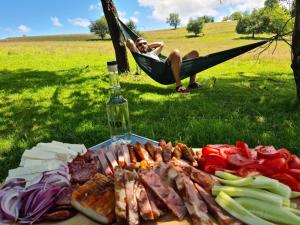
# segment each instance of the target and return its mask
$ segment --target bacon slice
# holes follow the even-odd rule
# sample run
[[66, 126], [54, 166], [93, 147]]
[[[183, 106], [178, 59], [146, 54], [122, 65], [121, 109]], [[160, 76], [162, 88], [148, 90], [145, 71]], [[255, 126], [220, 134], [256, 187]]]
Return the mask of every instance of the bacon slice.
[[115, 197], [116, 203], [115, 212], [118, 225], [119, 224], [126, 224], [127, 217], [126, 212], [126, 195], [125, 186], [124, 175], [124, 171], [122, 168], [118, 167], [116, 167], [114, 178]]
[[207, 209], [206, 205], [202, 200], [199, 194], [194, 186], [192, 181], [186, 176], [182, 173], [177, 173], [177, 175], [175, 179], [176, 186], [179, 193], [182, 198], [192, 220], [194, 225], [212, 225], [213, 223], [211, 219], [209, 217], [207, 213]]
[[112, 179], [109, 178], [99, 173], [97, 173], [92, 179], [88, 181], [83, 185], [75, 189], [72, 194], [71, 204], [79, 211], [97, 221], [101, 223], [108, 224], [113, 222], [115, 218], [115, 200], [114, 185]]
[[133, 172], [126, 170], [125, 171], [124, 177], [126, 182], [125, 185], [126, 192], [127, 210], [128, 214], [127, 221], [129, 225], [137, 225], [141, 222], [139, 221], [138, 204], [136, 199], [135, 190], [135, 175]]
[[136, 189], [136, 197], [137, 199], [140, 216], [145, 220], [154, 220], [154, 217], [150, 203], [145, 189], [143, 185], [137, 180], [135, 184], [136, 186], [135, 191]]
[[229, 215], [223, 209], [219, 207], [214, 198], [202, 188], [202, 187], [195, 183], [194, 185], [197, 190], [207, 205], [209, 211], [217, 220], [220, 225], [241, 225], [242, 223]]
[[174, 190], [174, 189], [166, 185], [164, 185], [160, 178], [154, 171], [150, 170], [143, 170], [145, 171], [141, 171], [139, 175], [144, 185], [145, 185], [155, 193], [160, 200], [162, 200], [167, 207], [172, 212], [174, 216], [180, 220], [182, 220], [184, 217], [186, 213], [186, 209], [182, 200], [179, 196]]

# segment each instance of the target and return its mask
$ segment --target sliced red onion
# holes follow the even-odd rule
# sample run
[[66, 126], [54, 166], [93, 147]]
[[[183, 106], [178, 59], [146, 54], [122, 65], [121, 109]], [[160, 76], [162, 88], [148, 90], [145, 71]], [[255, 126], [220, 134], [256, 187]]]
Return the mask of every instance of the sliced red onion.
[[6, 221], [15, 222], [17, 219], [19, 215], [19, 211], [21, 204], [21, 197], [20, 192], [21, 192], [23, 188], [21, 187], [16, 186], [12, 188], [7, 188], [5, 193], [1, 195], [0, 200], [0, 209], [1, 215], [0, 219]]
[[[23, 199], [25, 201], [29, 201], [30, 206], [30, 210], [25, 213], [27, 214], [22, 214], [19, 219], [19, 223], [33, 223], [40, 220], [41, 217], [50, 209], [55, 205], [55, 202], [58, 196], [63, 190], [62, 188], [58, 187], [53, 187], [53, 186], [49, 184], [45, 184], [44, 188], [42, 189], [41, 190], [39, 185], [36, 185], [38, 189], [38, 193], [33, 192], [29, 195], [27, 200]], [[32, 199], [31, 195], [35, 195]]]
[[5, 183], [1, 188], [2, 189], [8, 188], [12, 188], [16, 186], [19, 186], [24, 187], [26, 183], [26, 180], [23, 178], [12, 178], [7, 181]]

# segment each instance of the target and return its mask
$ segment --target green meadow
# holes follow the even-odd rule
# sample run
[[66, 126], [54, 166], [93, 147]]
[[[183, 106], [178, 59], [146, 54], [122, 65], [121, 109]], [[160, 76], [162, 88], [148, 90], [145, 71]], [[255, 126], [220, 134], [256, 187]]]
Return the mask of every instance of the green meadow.
[[[133, 133], [157, 140], [161, 138], [175, 142], [184, 142], [193, 147], [200, 147], [209, 143], [227, 143], [234, 144], [236, 140], [241, 139], [245, 141], [252, 147], [259, 145], [273, 145], [278, 148], [283, 146], [294, 152], [299, 152], [300, 144], [300, 120], [299, 107], [296, 103], [294, 78], [290, 66], [290, 50], [286, 44], [279, 42], [274, 53], [275, 44], [259, 55], [261, 48], [197, 74], [197, 80], [205, 86], [186, 95], [175, 94], [173, 85], [163, 86], [151, 80], [145, 73], [134, 75], [136, 65], [130, 55], [131, 73], [120, 75], [123, 96], [128, 99]], [[105, 62], [115, 60], [112, 44], [110, 40], [99, 41], [92, 35], [69, 35], [65, 36], [31, 37], [6, 40], [0, 42], [0, 180], [5, 178], [9, 169], [17, 167], [23, 151], [34, 146], [39, 142], [48, 142], [54, 140], [72, 143], [84, 143], [87, 147], [92, 146], [109, 138], [105, 106], [108, 95], [108, 80]], [[235, 22], [205, 24], [204, 34], [195, 38], [184, 29], [148, 31], [143, 34], [149, 41], [163, 40], [165, 44], [164, 54], [167, 55], [172, 49], [177, 48], [183, 53], [196, 49], [203, 55], [254, 42], [267, 37], [261, 36], [255, 40], [234, 33]], [[189, 83], [187, 78], [183, 84]]]

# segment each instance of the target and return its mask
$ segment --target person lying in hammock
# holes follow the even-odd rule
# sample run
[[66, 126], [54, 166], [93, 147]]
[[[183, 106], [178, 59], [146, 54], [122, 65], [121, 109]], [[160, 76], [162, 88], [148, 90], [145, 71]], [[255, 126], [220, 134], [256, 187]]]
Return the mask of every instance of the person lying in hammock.
[[[180, 52], [178, 49], [174, 49], [169, 55], [167, 59], [171, 66], [172, 73], [174, 77], [176, 85], [176, 89], [175, 87], [176, 92], [183, 93], [188, 93], [188, 90], [181, 84], [180, 75], [180, 69], [182, 62], [182, 60], [195, 58], [199, 56], [199, 52], [195, 50], [191, 51], [182, 57], [181, 58]], [[130, 51], [147, 55], [148, 56], [155, 59], [160, 60], [158, 56], [161, 52], [163, 48], [164, 44], [163, 42], [158, 42], [150, 43], [148, 44], [146, 40], [144, 38], [140, 37], [134, 42], [130, 39], [127, 40], [126, 44]], [[200, 86], [196, 81], [196, 74], [191, 76], [190, 77], [190, 81], [188, 87], [188, 89], [192, 89], [199, 88]]]

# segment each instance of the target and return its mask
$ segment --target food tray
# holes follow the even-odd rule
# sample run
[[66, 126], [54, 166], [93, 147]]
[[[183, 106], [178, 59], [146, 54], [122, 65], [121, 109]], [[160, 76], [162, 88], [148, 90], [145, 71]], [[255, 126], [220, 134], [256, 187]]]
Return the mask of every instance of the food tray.
[[[80, 213], [77, 213], [75, 216], [69, 219], [63, 221], [55, 222], [49, 222], [39, 223], [39, 225], [96, 225], [100, 223], [94, 221], [91, 219]], [[193, 224], [188, 215], [181, 221], [179, 221], [175, 218], [172, 215], [168, 214], [154, 221], [145, 221], [141, 222], [141, 225], [191, 225]], [[149, 141], [150, 142], [157, 146], [158, 142], [147, 138], [145, 137], [134, 134], [132, 134], [131, 137], [131, 144], [133, 144], [137, 141], [143, 144], [144, 144]], [[107, 146], [107, 147], [111, 144], [111, 140], [109, 139], [107, 140], [102, 142], [89, 148], [89, 149], [98, 151], [102, 145]], [[118, 225], [115, 222], [114, 225]], [[218, 225], [215, 222], [214, 225]]]
[[[136, 135], [137, 134], [132, 134], [131, 137], [131, 144], [133, 144], [138, 141], [139, 142], [142, 144], [145, 144], [146, 142], [150, 142], [154, 144], [156, 147], [158, 144], [159, 143], [155, 141], [142, 136]], [[111, 139], [109, 139], [107, 140], [102, 142], [96, 145], [89, 148], [89, 149], [93, 150], [97, 150], [96, 151], [100, 149], [100, 146], [104, 146], [103, 145], [107, 147], [111, 144]]]

